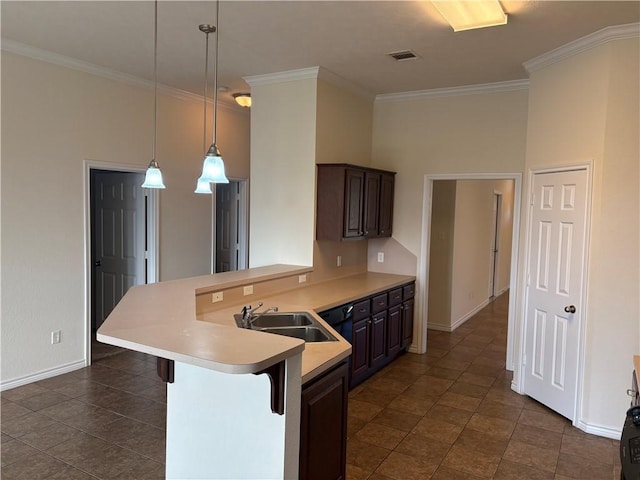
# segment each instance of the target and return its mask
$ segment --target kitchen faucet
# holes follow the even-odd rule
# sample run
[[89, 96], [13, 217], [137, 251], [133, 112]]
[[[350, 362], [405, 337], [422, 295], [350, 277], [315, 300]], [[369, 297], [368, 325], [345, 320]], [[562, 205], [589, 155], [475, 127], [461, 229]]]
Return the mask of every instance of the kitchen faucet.
[[249, 329], [254, 321], [261, 316], [269, 312], [278, 312], [278, 306], [269, 307], [263, 311], [257, 314], [253, 314], [256, 310], [263, 306], [263, 302], [261, 302], [254, 308], [252, 308], [251, 305], [247, 305], [243, 306], [242, 311], [242, 315], [243, 327]]

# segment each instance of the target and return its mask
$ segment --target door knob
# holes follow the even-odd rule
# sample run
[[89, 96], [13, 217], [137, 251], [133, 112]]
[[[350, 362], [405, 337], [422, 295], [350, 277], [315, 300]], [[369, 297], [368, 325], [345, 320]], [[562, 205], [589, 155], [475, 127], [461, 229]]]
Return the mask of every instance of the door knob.
[[101, 267], [101, 261], [97, 260], [99, 261], [95, 261], [95, 267]]
[[568, 313], [574, 314], [576, 311], [576, 307], [573, 305], [568, 305], [570, 306], [566, 306], [564, 309], [565, 312]]

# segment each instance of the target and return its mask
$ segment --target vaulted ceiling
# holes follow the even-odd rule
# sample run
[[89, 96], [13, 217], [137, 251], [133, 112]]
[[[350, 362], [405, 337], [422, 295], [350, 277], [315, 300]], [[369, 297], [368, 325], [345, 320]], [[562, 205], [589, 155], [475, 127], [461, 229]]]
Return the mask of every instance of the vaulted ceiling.
[[[373, 95], [523, 79], [527, 78], [523, 62], [608, 26], [640, 22], [640, 2], [636, 1], [501, 1], [509, 16], [508, 25], [454, 33], [429, 1], [224, 1], [220, 3], [219, 34], [219, 84], [229, 87], [230, 93], [249, 90], [243, 77], [317, 66], [321, 66]], [[148, 80], [153, 79], [153, 1], [1, 1], [2, 44], [15, 42], [80, 60]], [[211, 1], [160, 1], [158, 7], [158, 75], [160, 83], [198, 94], [202, 94], [204, 65], [205, 37], [198, 29], [200, 23], [215, 23], [215, 3]], [[420, 58], [401, 62], [391, 59], [387, 53], [412, 49]]]

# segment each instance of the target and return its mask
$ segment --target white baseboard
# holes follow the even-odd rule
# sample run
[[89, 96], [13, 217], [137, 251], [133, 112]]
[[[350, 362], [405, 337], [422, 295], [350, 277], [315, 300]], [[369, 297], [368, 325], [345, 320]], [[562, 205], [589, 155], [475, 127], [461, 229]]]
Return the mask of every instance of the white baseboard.
[[87, 366], [85, 360], [75, 362], [50, 369], [44, 370], [37, 373], [28, 375], [7, 381], [2, 381], [0, 384], [0, 391], [4, 391], [31, 383], [74, 371]]
[[[599, 436], [616, 440], [620, 440], [622, 433], [622, 428], [616, 428], [606, 427], [598, 425], [590, 424], [585, 421], [581, 419], [574, 424], [575, 427], [587, 433]], [[511, 389], [515, 392], [524, 395], [523, 393], [519, 391], [519, 386], [516, 382], [512, 381], [511, 384]]]
[[439, 331], [452, 332], [485, 307], [490, 303], [490, 299], [485, 299], [482, 303], [475, 307], [470, 311], [455, 321], [450, 325], [430, 323], [428, 321], [427, 328]]
[[427, 328], [430, 329], [440, 331], [450, 332], [452, 331], [450, 326], [448, 325], [436, 324], [428, 323]]
[[453, 331], [464, 323], [489, 304], [491, 300], [486, 299], [463, 316], [458, 319], [452, 323], [451, 327], [451, 331]]
[[[581, 419], [574, 425], [579, 429], [591, 434], [616, 440], [620, 440], [622, 433], [622, 428], [614, 428], [597, 425], [590, 424]], [[621, 423], [624, 419], [622, 417]]]

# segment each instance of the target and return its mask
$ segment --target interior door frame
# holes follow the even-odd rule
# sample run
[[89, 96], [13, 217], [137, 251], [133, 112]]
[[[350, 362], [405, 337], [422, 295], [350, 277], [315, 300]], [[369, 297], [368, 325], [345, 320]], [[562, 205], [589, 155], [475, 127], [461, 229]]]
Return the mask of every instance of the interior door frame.
[[563, 164], [551, 167], [539, 167], [531, 168], [528, 173], [528, 182], [526, 196], [529, 205], [526, 214], [524, 261], [523, 265], [525, 269], [520, 293], [522, 300], [519, 313], [522, 319], [522, 326], [520, 331], [518, 360], [514, 372], [514, 380], [517, 392], [521, 394], [525, 393], [523, 369], [525, 342], [526, 342], [528, 293], [527, 277], [531, 253], [532, 211], [531, 199], [533, 194], [533, 182], [535, 174], [552, 173], [558, 173], [585, 169], [587, 174], [586, 185], [587, 194], [586, 199], [584, 250], [582, 267], [584, 276], [581, 295], [581, 304], [576, 307], [583, 313], [578, 328], [578, 367], [572, 424], [577, 427], [582, 423], [581, 419], [582, 403], [582, 392], [584, 381], [586, 326], [588, 319], [588, 312], [586, 308], [586, 303], [589, 277], [588, 262], [590, 251], [590, 241], [592, 202], [593, 178], [591, 161], [577, 163]]
[[[146, 167], [137, 165], [107, 162], [85, 159], [83, 163], [83, 178], [84, 250], [85, 265], [84, 272], [84, 283], [85, 295], [84, 308], [85, 314], [84, 321], [85, 337], [84, 360], [85, 367], [91, 365], [91, 313], [92, 309], [91, 296], [91, 276], [92, 272], [91, 255], [91, 170], [98, 170], [115, 171], [127, 173], [146, 173]], [[159, 278], [159, 195], [155, 189], [149, 189], [148, 195], [147, 238], [147, 283], [155, 283]]]
[[417, 322], [416, 335], [417, 339], [414, 344], [418, 353], [426, 353], [427, 341], [429, 268], [433, 182], [437, 180], [514, 180], [513, 226], [512, 239], [509, 308], [508, 313], [508, 325], [506, 363], [506, 370], [514, 371], [516, 365], [514, 355], [515, 334], [516, 326], [515, 321], [518, 292], [517, 284], [518, 278], [518, 250], [520, 234], [520, 219], [522, 188], [522, 173], [454, 173], [450, 174], [425, 174], [424, 179], [421, 252], [418, 262], [417, 282], [419, 286], [416, 292], [417, 308], [421, 315], [421, 320]]

